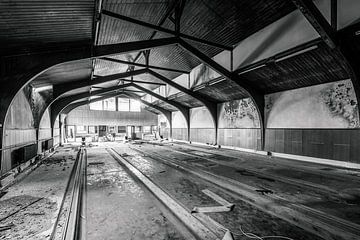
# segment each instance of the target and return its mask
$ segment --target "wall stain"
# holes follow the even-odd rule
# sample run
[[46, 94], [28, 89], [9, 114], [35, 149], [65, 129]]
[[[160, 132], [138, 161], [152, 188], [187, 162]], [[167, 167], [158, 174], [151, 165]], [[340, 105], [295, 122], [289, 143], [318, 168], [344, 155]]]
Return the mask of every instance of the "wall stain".
[[349, 124], [349, 128], [355, 128], [360, 127], [359, 121], [358, 110], [358, 106], [353, 88], [350, 81], [345, 82], [343, 81], [334, 84], [328, 88], [321, 91], [320, 96], [323, 103], [326, 104], [331, 115], [334, 116], [340, 117], [346, 120]]
[[[220, 122], [224, 122], [227, 128], [231, 128], [254, 127], [259, 127], [260, 123], [256, 108], [254, 104], [250, 98], [235, 100], [228, 102], [222, 104], [220, 114]], [[248, 118], [252, 122], [251, 126], [250, 126], [244, 122], [245, 118]]]

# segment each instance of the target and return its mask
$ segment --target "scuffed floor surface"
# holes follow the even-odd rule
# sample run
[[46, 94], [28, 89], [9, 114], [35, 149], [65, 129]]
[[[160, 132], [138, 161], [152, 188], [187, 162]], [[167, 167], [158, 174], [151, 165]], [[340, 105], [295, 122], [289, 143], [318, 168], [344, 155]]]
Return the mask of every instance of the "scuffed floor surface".
[[7, 189], [7, 193], [0, 198], [0, 226], [9, 226], [9, 229], [0, 232], [0, 239], [22, 240], [27, 239], [41, 240], [42, 239], [49, 239], [55, 222], [57, 218], [59, 209], [62, 201], [69, 176], [77, 153], [76, 149], [69, 147], [64, 147], [57, 150], [54, 155], [44, 160], [38, 168], [37, 168], [20, 182]]
[[155, 200], [146, 189], [140, 186], [112, 157], [103, 147], [94, 147], [88, 149], [88, 159], [87, 212], [87, 239], [92, 240], [111, 239], [138, 240], [150, 239], [157, 240], [167, 240], [188, 239], [181, 235], [175, 226], [159, 209]]

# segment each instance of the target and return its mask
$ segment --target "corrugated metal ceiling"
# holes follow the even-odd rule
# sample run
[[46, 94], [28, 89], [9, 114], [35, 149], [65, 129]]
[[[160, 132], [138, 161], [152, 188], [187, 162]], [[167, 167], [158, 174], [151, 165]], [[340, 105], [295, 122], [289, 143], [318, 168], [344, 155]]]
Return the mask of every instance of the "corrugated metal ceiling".
[[30, 1], [28, 0], [13, 0], [9, 1], [0, 1], [0, 51], [8, 49], [22, 48], [34, 45], [38, 46], [43, 44], [55, 42], [73, 42], [77, 41], [86, 42], [91, 42], [94, 8], [94, 0], [65, 0], [61, 1], [43, 0]]
[[320, 43], [316, 49], [307, 52], [284, 60], [279, 62], [271, 62], [260, 68], [243, 74], [242, 76], [255, 84], [266, 93], [270, 93], [287, 90], [340, 80], [349, 78], [347, 68], [341, 57], [337, 56], [336, 52], [331, 50], [323, 43]]
[[[61, 1], [39, 0], [33, 1], [13, 0], [0, 2], [0, 52], [18, 48], [28, 48], [34, 46], [44, 46], [49, 43], [92, 42], [93, 24], [95, 5], [94, 0], [67, 0]], [[186, 34], [217, 43], [232, 46], [278, 19], [295, 10], [295, 6], [289, 0], [226, 0], [187, 0], [181, 21], [181, 31]], [[348, 78], [346, 66], [335, 53], [327, 48], [323, 43], [316, 49], [279, 62], [272, 62], [261, 68], [246, 73], [241, 76], [247, 79], [266, 93], [280, 91]], [[103, 9], [107, 10], [152, 24], [158, 25], [175, 0], [103, 0]], [[103, 15], [101, 19], [98, 45], [143, 40], [149, 39], [152, 35], [153, 30]], [[57, 66], [44, 73], [32, 83], [36, 86], [90, 78], [92, 67], [90, 59], [73, 63], [68, 63]], [[201, 62], [178, 46], [168, 46], [151, 50], [150, 59], [150, 64], [164, 67], [191, 70]], [[246, 97], [244, 91], [236, 84], [227, 80], [219, 83], [203, 87], [198, 92], [220, 102]], [[98, 59], [94, 61], [95, 75], [103, 76], [127, 71], [127, 65]], [[191, 41], [187, 42], [196, 47], [208, 56], [212, 57], [223, 50]], [[196, 101], [183, 95], [176, 100], [186, 105], [191, 106], [197, 105]], [[123, 60], [132, 61], [138, 53], [134, 53], [114, 57]], [[147, 74], [134, 77], [143, 81], [160, 81]], [[163, 75], [170, 79], [177, 77], [179, 73], [159, 71]], [[175, 26], [168, 18], [161, 26], [172, 30]], [[113, 86], [119, 82], [115, 81], [101, 85], [101, 87]], [[175, 110], [159, 100], [157, 104]], [[162, 33], [157, 33], [154, 38], [167, 37]], [[144, 63], [144, 59], [142, 55], [137, 62]], [[157, 85], [142, 85], [152, 89]]]

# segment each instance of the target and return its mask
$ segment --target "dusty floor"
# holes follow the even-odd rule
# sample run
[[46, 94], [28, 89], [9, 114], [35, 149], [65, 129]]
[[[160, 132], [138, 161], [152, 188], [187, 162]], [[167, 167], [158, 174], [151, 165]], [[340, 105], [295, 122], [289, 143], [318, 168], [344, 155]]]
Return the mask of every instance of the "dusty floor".
[[[277, 159], [234, 151], [182, 144], [165, 144], [137, 144], [129, 145], [134, 149], [140, 150], [138, 158], [144, 158], [151, 163], [144, 164], [136, 163], [145, 171], [158, 164], [151, 156], [161, 156], [170, 161], [187, 166], [192, 169], [197, 169], [230, 179], [256, 190], [261, 194], [273, 199], [275, 203], [280, 201], [311, 214], [315, 214], [328, 219], [336, 219], [338, 228], [343, 230], [350, 229], [358, 235], [360, 231], [360, 193], [359, 189], [360, 177], [359, 171], [336, 168], [327, 166], [282, 159]], [[256, 226], [262, 226], [266, 229], [271, 230], [278, 234], [276, 221], [270, 221], [266, 225], [267, 219], [250, 211], [249, 215], [241, 218], [249, 220], [250, 229], [256, 230], [259, 235], [268, 234]], [[292, 236], [298, 239], [312, 239], [294, 232], [290, 229], [286, 230], [280, 223], [279, 227], [288, 236]], [[185, 185], [191, 186], [194, 181], [187, 177], [182, 181], [189, 181]], [[236, 216], [232, 216], [229, 224], [235, 227]], [[149, 173], [155, 179], [160, 178], [160, 174]], [[152, 168], [160, 168], [164, 166], [157, 166]], [[243, 216], [245, 211], [240, 211]], [[134, 157], [132, 161], [138, 161]], [[258, 222], [259, 218], [264, 222]], [[333, 228], [330, 224], [329, 228]]]
[[97, 240], [104, 239], [108, 240], [115, 239], [133, 240], [152, 239], [156, 240], [167, 239], [185, 239], [163, 213], [159, 210], [150, 194], [142, 188], [124, 170], [106, 151], [103, 147], [88, 148], [88, 164], [87, 209], [87, 239], [92, 240]]
[[[234, 210], [230, 212], [214, 213], [207, 214], [219, 223], [233, 232], [238, 234], [234, 239], [246, 239], [240, 232], [240, 228], [245, 231], [255, 233], [260, 236], [280, 235], [290, 237], [296, 239], [313, 239], [311, 240], [321, 239], [307, 232], [300, 228], [290, 225], [286, 222], [263, 212], [242, 201], [235, 199], [230, 195], [209, 183], [198, 178], [192, 176], [174, 168], [153, 159], [137, 155], [134, 157], [132, 152], [128, 153], [127, 159], [143, 173], [147, 176], [170, 195], [177, 200], [190, 211], [197, 206], [215, 206], [219, 205], [214, 200], [203, 193], [201, 190], [208, 189], [224, 198], [228, 201], [235, 204]], [[121, 149], [114, 147], [121, 154]], [[140, 145], [136, 147], [147, 147], [144, 145]]]
[[[240, 231], [250, 232], [262, 236], [283, 236], [298, 240], [337, 239], [326, 236], [322, 238], [311, 233], [272, 214], [267, 213], [230, 191], [201, 178], [169, 163], [177, 163], [181, 166], [186, 166], [195, 171], [202, 171], [228, 179], [254, 190], [258, 196], [272, 200], [276, 203], [285, 203], [296, 208], [302, 205], [309, 213], [316, 212], [342, 223], [333, 227], [349, 226], [360, 232], [360, 171], [350, 170], [314, 164], [274, 158], [203, 146], [168, 143], [99, 143], [87, 148], [88, 158], [87, 181], [87, 239], [165, 239], [189, 239], [193, 237], [146, 188], [109, 154], [106, 148], [112, 148], [150, 179], [159, 187], [190, 212], [195, 207], [212, 207], [220, 205], [214, 199], [203, 193], [206, 188], [236, 206], [231, 211], [208, 213], [204, 214], [235, 233], [235, 239], [248, 239]], [[75, 147], [58, 148], [57, 153], [43, 162], [38, 168], [20, 182], [9, 188], [7, 193], [0, 198], [0, 226], [11, 225], [11, 229], [0, 231], [0, 239], [48, 239], [53, 230], [64, 195], [66, 186], [77, 152]], [[224, 230], [218, 227], [214, 231], [220, 236], [224, 235]], [[210, 228], [215, 227], [210, 222], [205, 224]]]
[[20, 182], [7, 189], [7, 193], [0, 198], [0, 226], [12, 225], [11, 229], [0, 232], [0, 239], [22, 240], [25, 239], [48, 239], [53, 229], [63, 197], [68, 179], [76, 156], [76, 151], [71, 147], [66, 147], [60, 149], [53, 155], [42, 162], [42, 164]]

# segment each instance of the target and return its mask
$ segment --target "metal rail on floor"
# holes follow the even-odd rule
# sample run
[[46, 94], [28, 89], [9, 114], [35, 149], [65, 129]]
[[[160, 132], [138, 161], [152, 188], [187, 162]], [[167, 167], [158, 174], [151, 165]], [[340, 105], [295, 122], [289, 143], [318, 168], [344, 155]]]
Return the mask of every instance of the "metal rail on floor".
[[[78, 152], [68, 183], [66, 190], [63, 202], [60, 208], [58, 219], [57, 219], [53, 233], [50, 239], [52, 240], [56, 239], [67, 240], [77, 240], [86, 239], [86, 180], [87, 154], [85, 148], [81, 147]], [[70, 202], [69, 207], [66, 212], [65, 224], [62, 230], [61, 236], [56, 236], [56, 231], [57, 227], [64, 205], [64, 201], [67, 196], [70, 196]]]

